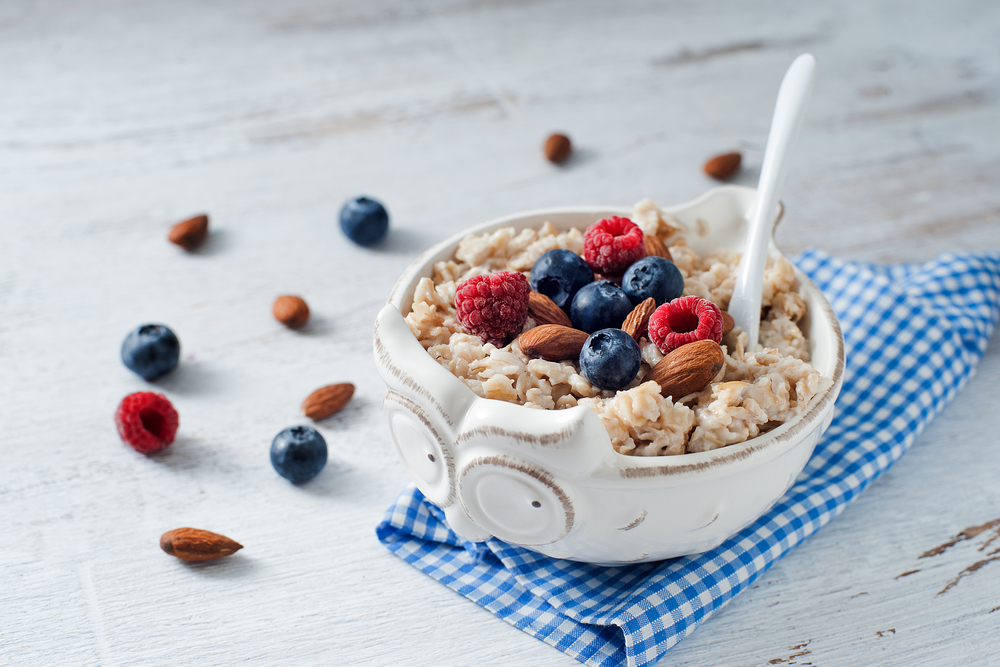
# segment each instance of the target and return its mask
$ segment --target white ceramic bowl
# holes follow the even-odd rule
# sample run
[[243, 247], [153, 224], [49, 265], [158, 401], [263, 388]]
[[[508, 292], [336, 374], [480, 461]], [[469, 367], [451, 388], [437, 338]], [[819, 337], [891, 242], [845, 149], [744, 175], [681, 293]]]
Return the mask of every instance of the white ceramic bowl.
[[[400, 313], [408, 313], [417, 281], [431, 274], [433, 263], [451, 257], [462, 237], [511, 225], [518, 230], [550, 222], [562, 229], [587, 226], [606, 215], [631, 215], [630, 207], [573, 207], [519, 213], [473, 227], [428, 249], [401, 275], [374, 326], [374, 351], [378, 369], [388, 387], [383, 406], [391, 437], [400, 459], [422, 494], [443, 509], [451, 528], [466, 540], [483, 541], [491, 536], [554, 557], [609, 565], [648, 561], [709, 551], [760, 516], [781, 497], [801, 471], [832, 418], [835, 399], [841, 387], [844, 364], [843, 341], [835, 315], [817, 288], [796, 268], [810, 310], [803, 327], [810, 341], [813, 367], [834, 382], [828, 390], [816, 397], [807, 413], [755, 439], [708, 452], [656, 457], [634, 457], [617, 454], [599, 417], [584, 405], [564, 410], [539, 410], [479, 397], [427, 354], [412, 334]], [[701, 254], [720, 245], [741, 250], [755, 189], [727, 186], [713, 189], [691, 202], [665, 209], [689, 227], [688, 243]]]

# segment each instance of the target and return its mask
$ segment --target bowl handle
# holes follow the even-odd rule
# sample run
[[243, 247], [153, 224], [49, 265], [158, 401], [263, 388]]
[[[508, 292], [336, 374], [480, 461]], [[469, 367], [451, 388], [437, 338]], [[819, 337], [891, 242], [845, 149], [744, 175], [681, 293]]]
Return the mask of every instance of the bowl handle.
[[416, 339], [400, 312], [391, 304], [386, 304], [378, 314], [374, 329], [374, 350], [377, 370], [388, 387], [426, 407], [439, 416], [442, 422], [445, 439], [454, 442], [465, 414], [477, 398], [462, 382], [434, 360]]

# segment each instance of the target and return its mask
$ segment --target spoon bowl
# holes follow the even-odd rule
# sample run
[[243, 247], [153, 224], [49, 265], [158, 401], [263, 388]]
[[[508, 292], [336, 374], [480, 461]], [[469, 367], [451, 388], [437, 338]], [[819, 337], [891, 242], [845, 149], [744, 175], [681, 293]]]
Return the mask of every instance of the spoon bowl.
[[762, 165], [754, 208], [749, 220], [749, 225], [737, 280], [728, 310], [739, 327], [748, 334], [748, 349], [753, 350], [756, 346], [758, 339], [764, 271], [779, 203], [779, 196], [787, 170], [789, 157], [804, 117], [806, 105], [811, 94], [815, 78], [816, 60], [810, 53], [797, 57], [786, 73], [779, 90]]

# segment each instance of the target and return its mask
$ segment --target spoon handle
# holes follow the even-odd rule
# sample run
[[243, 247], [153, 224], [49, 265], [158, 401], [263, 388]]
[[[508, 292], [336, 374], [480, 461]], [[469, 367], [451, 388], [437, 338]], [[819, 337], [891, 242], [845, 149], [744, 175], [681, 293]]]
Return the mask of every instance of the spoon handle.
[[757, 191], [757, 196], [749, 224], [747, 238], [733, 295], [728, 309], [736, 324], [749, 334], [747, 351], [752, 352], [757, 343], [759, 328], [764, 270], [781, 188], [787, 171], [788, 158], [804, 117], [805, 107], [812, 90], [815, 76], [816, 60], [811, 54], [803, 54], [795, 59], [783, 78], [777, 98], [762, 165]]

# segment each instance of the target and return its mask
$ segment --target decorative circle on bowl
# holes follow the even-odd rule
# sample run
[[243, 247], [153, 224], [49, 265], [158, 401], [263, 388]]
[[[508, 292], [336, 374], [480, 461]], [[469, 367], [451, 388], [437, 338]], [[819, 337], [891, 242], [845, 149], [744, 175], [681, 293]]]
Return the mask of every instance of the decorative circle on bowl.
[[420, 491], [432, 502], [442, 508], [448, 507], [455, 501], [455, 471], [453, 459], [430, 415], [421, 406], [393, 390], [388, 390], [385, 396], [384, 409], [392, 441], [402, 463]]
[[575, 511], [568, 495], [551, 474], [526, 462], [505, 455], [476, 458], [462, 470], [459, 480], [459, 496], [468, 515], [482, 528], [501, 540], [522, 545], [542, 545], [552, 543], [568, 534], [573, 527]]

